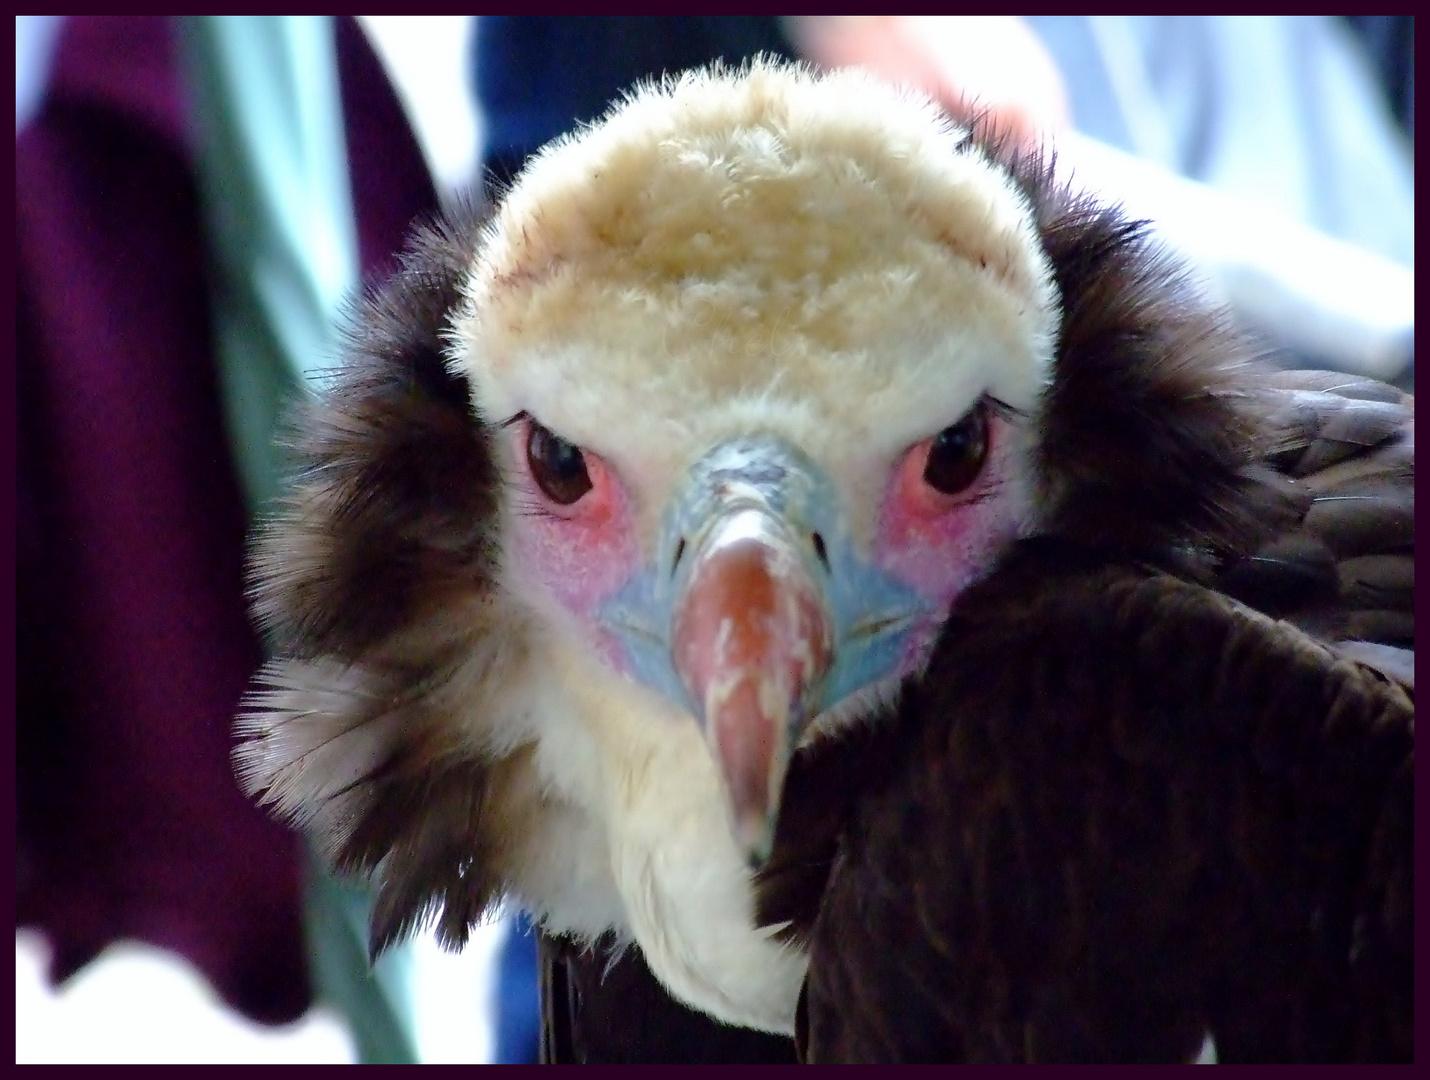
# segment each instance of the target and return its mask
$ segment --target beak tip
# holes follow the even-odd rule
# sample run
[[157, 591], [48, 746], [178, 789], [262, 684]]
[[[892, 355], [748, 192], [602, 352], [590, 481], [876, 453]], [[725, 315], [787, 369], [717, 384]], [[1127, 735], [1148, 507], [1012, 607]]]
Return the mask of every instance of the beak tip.
[[768, 863], [773, 853], [776, 813], [772, 811], [767, 814], [749, 814], [736, 822], [734, 831], [739, 848], [743, 854], [748, 868], [753, 872], [758, 872]]

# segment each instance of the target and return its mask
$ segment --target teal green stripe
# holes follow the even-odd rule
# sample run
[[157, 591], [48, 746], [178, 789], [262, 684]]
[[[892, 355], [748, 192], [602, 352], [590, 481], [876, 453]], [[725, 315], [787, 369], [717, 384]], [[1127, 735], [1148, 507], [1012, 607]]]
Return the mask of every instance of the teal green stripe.
[[[193, 17], [179, 19], [181, 47], [192, 90], [199, 180], [209, 236], [215, 297], [213, 306], [222, 391], [231, 444], [253, 516], [266, 516], [280, 488], [283, 461], [274, 439], [291, 397], [313, 387], [337, 359], [335, 326], [343, 304], [358, 284], [358, 264], [333, 26], [328, 17]], [[368, 892], [335, 881], [309, 857], [306, 924], [316, 995], [341, 1011], [350, 1022], [362, 1061], [416, 1062], [410, 1007], [410, 950], [396, 948], [370, 969], [365, 948], [371, 899]]]
[[358, 280], [357, 253], [332, 23], [328, 17], [195, 17], [181, 19], [184, 50], [192, 87], [200, 180], [211, 243], [216, 292], [216, 332], [230, 434], [250, 503], [255, 511], [267, 510], [276, 491], [283, 462], [273, 446], [283, 407], [300, 384], [320, 377], [335, 361], [334, 323]]

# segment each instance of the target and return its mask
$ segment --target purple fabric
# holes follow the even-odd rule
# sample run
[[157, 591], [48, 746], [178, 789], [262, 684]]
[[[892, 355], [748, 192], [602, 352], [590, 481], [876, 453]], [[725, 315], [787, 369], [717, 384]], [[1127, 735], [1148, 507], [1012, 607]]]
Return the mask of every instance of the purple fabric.
[[[70, 17], [62, 34], [45, 109], [17, 140], [17, 925], [41, 928], [54, 948], [53, 978], [63, 980], [117, 938], [134, 938], [178, 951], [200, 967], [226, 1001], [254, 1019], [276, 1023], [298, 1017], [311, 1002], [301, 918], [301, 858], [298, 838], [250, 805], [237, 788], [229, 765], [230, 720], [261, 654], [242, 597], [242, 554], [247, 521], [225, 438], [211, 337], [206, 246], [184, 130], [184, 104], [168, 22], [160, 17]], [[371, 100], [349, 117], [355, 174], [373, 172], [354, 193], [367, 272], [396, 247], [408, 219], [435, 203], [420, 156], [378, 64], [355, 26], [341, 32], [342, 77], [362, 82], [352, 95]]]

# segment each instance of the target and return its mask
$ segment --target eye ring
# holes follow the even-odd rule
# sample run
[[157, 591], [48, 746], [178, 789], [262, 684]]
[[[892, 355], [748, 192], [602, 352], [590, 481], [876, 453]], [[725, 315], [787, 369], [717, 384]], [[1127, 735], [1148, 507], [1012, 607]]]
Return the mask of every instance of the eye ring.
[[533, 479], [543, 494], [559, 506], [570, 506], [581, 500], [594, 487], [584, 454], [580, 447], [558, 436], [532, 419], [529, 423], [526, 441], [527, 462]]
[[942, 495], [956, 495], [970, 488], [982, 474], [990, 448], [988, 406], [980, 401], [960, 420], [944, 429], [930, 441], [922, 475], [923, 482]]

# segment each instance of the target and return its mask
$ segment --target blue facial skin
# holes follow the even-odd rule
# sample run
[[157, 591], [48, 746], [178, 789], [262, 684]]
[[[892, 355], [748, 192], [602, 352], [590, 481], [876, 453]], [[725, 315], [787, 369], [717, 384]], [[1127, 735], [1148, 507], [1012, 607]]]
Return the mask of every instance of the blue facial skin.
[[[809, 575], [822, 584], [833, 625], [835, 648], [833, 663], [813, 701], [812, 716], [831, 708], [850, 694], [894, 674], [903, 663], [909, 631], [930, 608], [927, 601], [907, 585], [858, 556], [851, 541], [837, 490], [827, 476], [796, 448], [771, 436], [754, 436], [720, 444], [692, 468], [690, 478], [665, 515], [654, 560], [604, 605], [599, 616], [622, 643], [630, 674], [699, 717], [700, 709], [691, 701], [673, 665], [670, 638], [675, 599], [683, 589], [705, 528], [727, 507], [760, 503], [780, 517], [800, 540]], [[815, 535], [823, 539], [824, 559], [816, 552]]]

